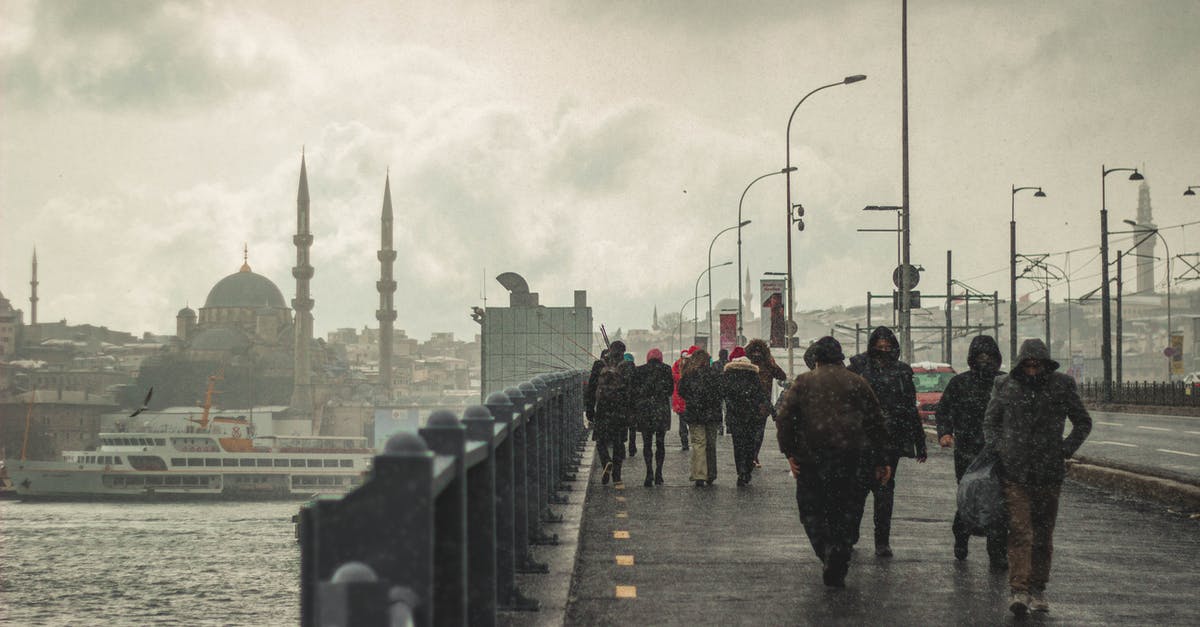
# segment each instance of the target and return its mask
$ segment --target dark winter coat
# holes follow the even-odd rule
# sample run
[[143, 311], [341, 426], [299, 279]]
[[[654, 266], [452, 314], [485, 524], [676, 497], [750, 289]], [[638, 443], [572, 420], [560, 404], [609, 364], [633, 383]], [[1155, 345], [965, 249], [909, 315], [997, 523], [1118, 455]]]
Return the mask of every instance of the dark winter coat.
[[633, 394], [634, 364], [623, 359], [623, 353], [610, 358], [610, 363], [617, 368], [622, 380], [621, 392], [614, 398], [607, 401], [597, 397], [597, 389], [602, 370], [606, 364], [602, 359], [594, 362], [585, 391], [585, 413], [592, 424], [597, 438], [619, 439], [624, 441], [624, 436], [630, 426], [633, 407]]
[[760, 412], [760, 420], [765, 421], [766, 417], [772, 412], [774, 404], [773, 386], [775, 381], [787, 382], [787, 374], [779, 367], [770, 354], [770, 350], [766, 342], [760, 339], [750, 340], [745, 348], [747, 357], [758, 369], [758, 375], [760, 386], [770, 401]]
[[747, 359], [738, 359], [727, 362], [721, 374], [722, 392], [726, 406], [726, 420], [731, 429], [736, 425], [759, 425], [763, 406], [769, 403], [769, 398], [762, 390], [758, 376], [758, 368]]
[[823, 364], [815, 370], [800, 374], [786, 391], [777, 421], [777, 436], [781, 452], [801, 463], [812, 461], [814, 453], [820, 456], [827, 453], [857, 453], [870, 457], [863, 462], [872, 467], [886, 465], [885, 451], [888, 437], [881, 411], [875, 395], [867, 381], [840, 364]]
[[[984, 335], [972, 338], [967, 359], [970, 370], [953, 377], [947, 385], [938, 404], [936, 415], [937, 436], [953, 435], [955, 456], [965, 456], [968, 464], [984, 447], [983, 420], [990, 400], [996, 377], [1004, 375], [1004, 371], [998, 369], [1002, 361], [1002, 355], [994, 338]], [[993, 358], [989, 367], [985, 369], [979, 362], [979, 355], [989, 354]]]
[[[849, 370], [865, 378], [875, 393], [884, 418], [889, 437], [888, 448], [890, 453], [902, 457], [926, 457], [925, 437], [916, 405], [916, 395], [912, 369], [908, 364], [899, 360], [899, 343], [894, 334], [888, 327], [880, 326], [873, 331], [868, 342], [868, 351], [851, 357]], [[873, 346], [879, 338], [887, 339], [892, 348], [886, 351], [877, 351]]]
[[720, 424], [722, 420], [722, 396], [721, 375], [710, 367], [706, 366], [685, 371], [679, 381], [679, 392], [686, 404], [686, 413], [684, 417], [688, 424]]
[[[997, 449], [1000, 456], [1003, 478], [1019, 484], [1040, 486], [1059, 485], [1065, 476], [1065, 460], [1075, 453], [1090, 433], [1092, 421], [1077, 393], [1074, 379], [1057, 371], [1059, 364], [1050, 358], [1048, 349], [1040, 339], [1029, 339], [1022, 344], [1013, 372], [996, 380], [985, 416], [984, 428], [986, 445]], [[1044, 374], [1029, 378], [1019, 367], [1026, 359], [1038, 359], [1045, 365]], [[1070, 433], [1064, 440], [1065, 423], [1069, 419], [1073, 425]]]
[[658, 360], [651, 360], [635, 368], [634, 377], [635, 396], [634, 427], [640, 431], [669, 430], [671, 426], [671, 403], [675, 385], [671, 367]]

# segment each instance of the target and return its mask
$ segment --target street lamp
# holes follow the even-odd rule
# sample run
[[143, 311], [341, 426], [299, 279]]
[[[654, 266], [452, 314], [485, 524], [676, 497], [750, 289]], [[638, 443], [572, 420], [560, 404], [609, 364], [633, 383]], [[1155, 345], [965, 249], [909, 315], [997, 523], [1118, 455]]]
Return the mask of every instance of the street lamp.
[[1103, 401], [1112, 402], [1112, 323], [1111, 318], [1109, 276], [1107, 211], [1106, 204], [1106, 188], [1105, 183], [1107, 175], [1120, 171], [1127, 171], [1132, 173], [1128, 179], [1132, 181], [1137, 181], [1145, 179], [1136, 168], [1117, 168], [1107, 169], [1102, 163], [1102, 207], [1100, 212], [1101, 228], [1101, 235], [1102, 295], [1101, 300], [1102, 312], [1102, 352], [1103, 374]]
[[[713, 268], [727, 266], [732, 264], [732, 261], [728, 261], [721, 264], [711, 265], [705, 270], [698, 275], [694, 288], [694, 329], [693, 334], [694, 336], [698, 335], [698, 301], [699, 297], [698, 292], [698, 284], [705, 274], [710, 272]], [[711, 292], [707, 296], [711, 297]]]
[[677, 325], [677, 333], [679, 345], [679, 351], [681, 355], [683, 348], [682, 337], [682, 328], [683, 320], [682, 316], [687, 304], [691, 304], [701, 298], [708, 296], [707, 294], [705, 295], [698, 295], [693, 298], [686, 301], [684, 303], [681, 307], [679, 314], [679, 319]]
[[1015, 211], [1015, 197], [1018, 192], [1025, 190], [1035, 190], [1034, 197], [1042, 198], [1047, 197], [1041, 187], [1029, 186], [1017, 187], [1013, 184], [1010, 207], [1010, 322], [1010, 362], [1015, 369], [1017, 356], [1017, 331], [1018, 323], [1016, 281], [1016, 234]]
[[1188, 187], [1183, 194], [1185, 196], [1196, 196], [1196, 192], [1193, 190], [1200, 189], [1200, 185], [1195, 186], [1188, 186]]
[[[721, 234], [731, 230], [737, 229], [739, 234], [739, 245], [741, 228], [751, 223], [751, 220], [740, 221], [737, 225], [719, 231], [714, 237], [710, 243], [707, 261], [711, 267], [711, 254], [713, 246]], [[711, 272], [708, 279], [708, 288], [709, 292], [708, 301], [708, 335], [710, 339], [713, 335], [712, 328], [712, 313], [713, 309], [712, 298], [712, 291]], [[740, 244], [738, 249], [739, 255], [739, 282], [740, 280]], [[740, 293], [738, 297], [740, 303]]]
[[[786, 157], [785, 167], [786, 179], [786, 209], [787, 221], [786, 225], [787, 243], [786, 255], [787, 267], [787, 283], [788, 299], [787, 303], [788, 319], [788, 347], [788, 377], [794, 376], [794, 345], [792, 329], [795, 325], [793, 299], [794, 301], [794, 287], [792, 267], [792, 247], [793, 207], [791, 196], [790, 174], [792, 170], [790, 163], [790, 129], [795, 113], [807, 98], [821, 90], [840, 85], [849, 84], [865, 80], [866, 76], [861, 74], [848, 76], [841, 81], [821, 86], [809, 92], [797, 103], [789, 116], [785, 137]], [[797, 227], [802, 228], [803, 222], [798, 220]]]
[[[1166, 251], [1167, 291], [1167, 346], [1171, 346], [1171, 335], [1173, 331], [1172, 320], [1172, 298], [1171, 275], [1171, 255], [1168, 243], [1165, 238], [1157, 228], [1153, 228], [1143, 225], [1131, 220], [1125, 219], [1124, 223], [1134, 227], [1136, 233], [1144, 232], [1156, 235], [1162, 242]], [[1168, 382], [1172, 381], [1171, 359], [1168, 359]]]
[[[739, 225], [738, 232], [738, 239], [737, 243], [738, 251], [738, 284], [737, 295], [738, 305], [737, 328], [737, 345], [744, 345], [743, 324], [742, 277], [743, 272], [742, 267], [742, 246], [741, 229]], [[747, 193], [752, 185], [762, 179], [772, 175], [789, 173], [797, 170], [796, 166], [778, 170], [764, 174], [751, 181], [744, 190], [739, 201], [738, 212], [738, 224], [742, 225], [742, 204]]]

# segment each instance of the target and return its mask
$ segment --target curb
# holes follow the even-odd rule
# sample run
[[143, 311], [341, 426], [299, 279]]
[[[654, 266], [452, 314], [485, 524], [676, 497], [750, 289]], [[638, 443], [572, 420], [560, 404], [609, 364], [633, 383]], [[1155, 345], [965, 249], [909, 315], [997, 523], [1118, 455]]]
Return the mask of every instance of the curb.
[[1098, 465], [1091, 463], [1076, 462], [1070, 464], [1068, 470], [1068, 478], [1096, 487], [1160, 503], [1187, 512], [1200, 512], [1200, 486], [1165, 478], [1136, 473], [1112, 467]]

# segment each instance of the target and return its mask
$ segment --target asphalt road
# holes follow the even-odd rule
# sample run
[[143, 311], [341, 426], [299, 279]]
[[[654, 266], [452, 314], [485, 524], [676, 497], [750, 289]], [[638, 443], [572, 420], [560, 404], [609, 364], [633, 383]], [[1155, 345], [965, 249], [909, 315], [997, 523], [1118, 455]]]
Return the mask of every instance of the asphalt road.
[[1092, 433], [1078, 452], [1078, 456], [1099, 460], [1109, 460], [1167, 471], [1200, 484], [1200, 417], [1159, 415], [1090, 411], [1093, 421]]
[[[643, 488], [641, 459], [627, 464], [623, 473], [629, 483], [622, 487], [600, 485], [598, 468], [592, 469], [565, 622], [569, 625], [643, 624], [647, 625], [956, 624], [993, 624], [1009, 622], [1006, 573], [989, 568], [980, 538], [972, 540], [970, 557], [963, 563], [952, 559], [950, 526], [955, 505], [952, 456], [933, 445], [928, 463], [900, 462], [892, 539], [895, 558], [879, 560], [871, 551], [871, 515], [865, 516], [861, 549], [853, 559], [845, 590], [830, 590], [821, 583], [820, 567], [798, 522], [792, 482], [784, 459], [767, 444], [762, 456], [765, 467], [748, 488], [735, 488], [729, 437], [719, 442], [720, 473], [715, 486], [695, 489], [687, 479], [687, 459], [672, 432], [669, 436], [665, 487]], [[1048, 592], [1052, 612], [1032, 616], [1028, 622], [1078, 625], [1135, 624], [1200, 624], [1200, 608], [1195, 592], [1200, 586], [1200, 523], [1149, 504], [1121, 499], [1069, 481], [1064, 485], [1055, 541], [1055, 564]]]

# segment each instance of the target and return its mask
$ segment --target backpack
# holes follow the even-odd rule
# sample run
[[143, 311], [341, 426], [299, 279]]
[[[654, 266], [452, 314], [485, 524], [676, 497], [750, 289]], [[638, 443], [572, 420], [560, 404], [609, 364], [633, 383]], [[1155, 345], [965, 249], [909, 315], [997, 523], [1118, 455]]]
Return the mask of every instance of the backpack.
[[620, 365], [606, 364], [601, 369], [598, 375], [595, 397], [597, 407], [611, 408], [618, 406], [625, 400], [627, 383], [624, 374], [621, 370]]

